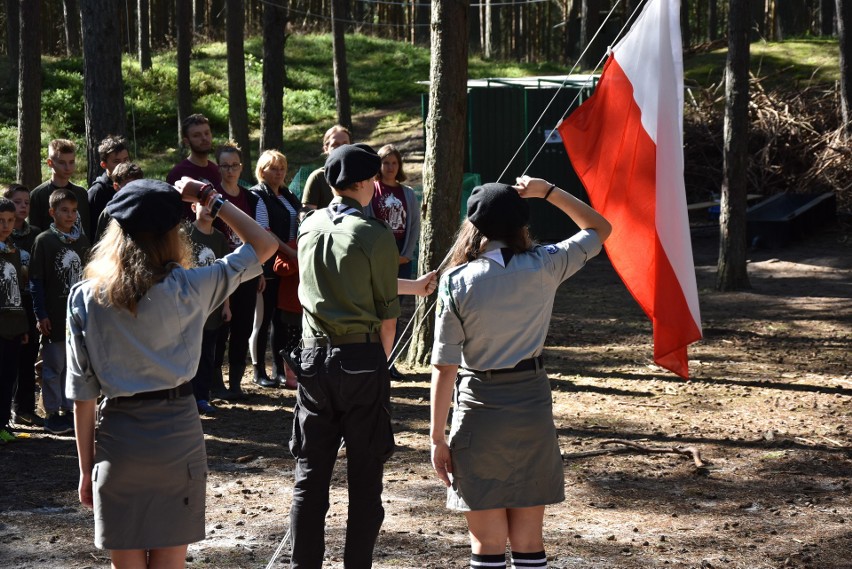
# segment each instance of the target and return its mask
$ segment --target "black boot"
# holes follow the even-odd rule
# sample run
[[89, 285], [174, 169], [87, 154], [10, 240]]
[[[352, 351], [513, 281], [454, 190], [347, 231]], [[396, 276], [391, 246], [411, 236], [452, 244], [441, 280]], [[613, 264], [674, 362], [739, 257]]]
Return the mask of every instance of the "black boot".
[[276, 387], [278, 383], [269, 378], [263, 365], [253, 364], [254, 372], [253, 382], [258, 385], [267, 388], [272, 387]]
[[245, 369], [245, 365], [240, 366], [236, 365], [233, 365], [230, 370], [229, 375], [229, 389], [231, 400], [240, 400], [245, 399], [245, 395], [241, 388], [241, 382]]
[[224, 384], [222, 370], [222, 368], [217, 366], [214, 370], [210, 388], [210, 393], [213, 398], [229, 400], [231, 394]]

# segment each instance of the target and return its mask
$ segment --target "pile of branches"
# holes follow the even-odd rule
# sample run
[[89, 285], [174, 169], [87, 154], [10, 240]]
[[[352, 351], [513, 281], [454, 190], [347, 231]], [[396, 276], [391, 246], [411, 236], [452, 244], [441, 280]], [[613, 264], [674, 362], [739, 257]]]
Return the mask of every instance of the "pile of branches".
[[[852, 141], [844, 141], [840, 129], [840, 105], [838, 88], [823, 85], [787, 90], [765, 90], [760, 79], [752, 77], [750, 84], [748, 163], [748, 192], [768, 196], [783, 192], [806, 193], [836, 192], [839, 212], [852, 212]], [[722, 186], [723, 167], [724, 83], [706, 88], [687, 88], [684, 122], [685, 173], [688, 202], [706, 201], [718, 197]]]

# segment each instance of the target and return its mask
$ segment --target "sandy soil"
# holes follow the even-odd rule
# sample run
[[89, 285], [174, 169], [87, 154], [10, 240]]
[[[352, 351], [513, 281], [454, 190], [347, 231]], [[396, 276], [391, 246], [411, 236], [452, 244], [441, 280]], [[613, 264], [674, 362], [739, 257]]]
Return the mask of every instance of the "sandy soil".
[[[848, 226], [836, 225], [787, 248], [754, 252], [749, 267], [752, 291], [724, 294], [714, 291], [717, 233], [697, 227], [693, 238], [705, 339], [690, 350], [691, 381], [686, 382], [652, 365], [651, 327], [606, 260], [600, 257], [560, 288], [545, 354], [552, 382], [555, 418], [565, 459], [566, 502], [546, 510], [545, 545], [553, 568], [701, 568], [756, 569], [789, 567], [823, 569], [852, 569], [852, 238]], [[239, 406], [221, 402], [219, 415], [203, 418], [210, 468], [207, 497], [207, 539], [189, 547], [188, 568], [265, 568], [287, 531], [294, 463], [285, 445], [291, 432], [293, 391], [258, 389], [245, 377], [249, 400]], [[108, 567], [108, 556], [92, 546], [93, 517], [76, 502], [77, 466], [73, 438], [23, 430], [24, 440], [0, 448], [0, 566], [20, 569]], [[375, 552], [376, 568], [466, 568], [470, 549], [463, 517], [444, 509], [444, 487], [433, 477], [428, 454], [428, 369], [405, 369], [406, 379], [393, 384], [394, 419], [398, 449], [386, 468], [384, 497], [386, 518]], [[344, 452], [335, 474], [327, 523], [327, 567], [340, 568], [346, 515]], [[412, 121], [410, 137], [377, 130], [384, 112], [356, 120], [358, 132], [371, 132], [370, 144], [396, 143], [410, 159], [413, 183], [417, 183], [422, 150], [418, 121]], [[700, 467], [689, 454], [646, 452], [610, 442], [616, 440], [665, 451], [690, 448], [701, 457]], [[272, 566], [285, 568], [289, 560], [286, 546]]]
[[[750, 267], [753, 291], [729, 294], [713, 292], [716, 236], [697, 234], [694, 238], [705, 338], [689, 352], [693, 379], [687, 383], [652, 365], [650, 326], [603, 257], [596, 260], [560, 289], [545, 355], [553, 386], [555, 415], [565, 459], [567, 501], [547, 510], [545, 537], [551, 568], [831, 568], [852, 567], [852, 384], [850, 348], [852, 333], [852, 250], [848, 237], [833, 227], [787, 249], [755, 252]], [[285, 446], [291, 429], [293, 392], [259, 389], [248, 383], [249, 401], [239, 405], [223, 404], [216, 418], [203, 418], [210, 460], [206, 540], [189, 548], [189, 568], [264, 568], [287, 531], [293, 462]], [[0, 479], [7, 481], [0, 495], [0, 566], [23, 568], [107, 567], [107, 556], [92, 546], [92, 515], [76, 503], [76, 454], [72, 438], [25, 430], [26, 440], [0, 448]], [[443, 508], [444, 491], [432, 475], [428, 457], [428, 376], [424, 370], [407, 370], [407, 378], [392, 386], [398, 450], [387, 466], [384, 492], [386, 519], [375, 553], [375, 567], [466, 567], [469, 547], [463, 518]], [[327, 567], [340, 567], [346, 515], [345, 469], [336, 469], [327, 529]], [[705, 465], [698, 467], [688, 454], [649, 454], [606, 442], [615, 439], [661, 449], [695, 447]], [[286, 547], [273, 565], [283, 568], [288, 560]], [[613, 449], [610, 454], [592, 455], [597, 449]]]

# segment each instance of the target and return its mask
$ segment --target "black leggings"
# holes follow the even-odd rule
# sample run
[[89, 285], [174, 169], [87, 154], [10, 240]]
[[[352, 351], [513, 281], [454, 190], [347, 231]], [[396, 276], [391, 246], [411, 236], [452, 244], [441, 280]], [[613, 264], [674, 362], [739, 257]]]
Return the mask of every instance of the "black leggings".
[[258, 284], [258, 277], [241, 284], [230, 297], [231, 321], [223, 325], [219, 330], [216, 347], [215, 364], [220, 370], [224, 362], [225, 351], [227, 346], [231, 382], [238, 385], [246, 366], [247, 356], [253, 325]]

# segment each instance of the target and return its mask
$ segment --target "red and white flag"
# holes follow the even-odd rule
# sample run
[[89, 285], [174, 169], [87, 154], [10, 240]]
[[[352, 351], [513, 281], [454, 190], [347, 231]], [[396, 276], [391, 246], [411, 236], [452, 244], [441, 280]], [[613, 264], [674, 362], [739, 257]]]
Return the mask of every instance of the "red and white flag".
[[606, 251], [614, 267], [629, 290], [653, 323], [654, 362], [684, 378], [688, 378], [687, 345], [702, 338], [697, 291], [688, 220], [683, 172], [683, 73], [679, 0], [649, 0], [630, 30], [612, 49], [594, 94], [569, 116], [558, 128], [574, 168], [589, 194], [591, 204], [612, 223], [613, 233], [606, 243]]

